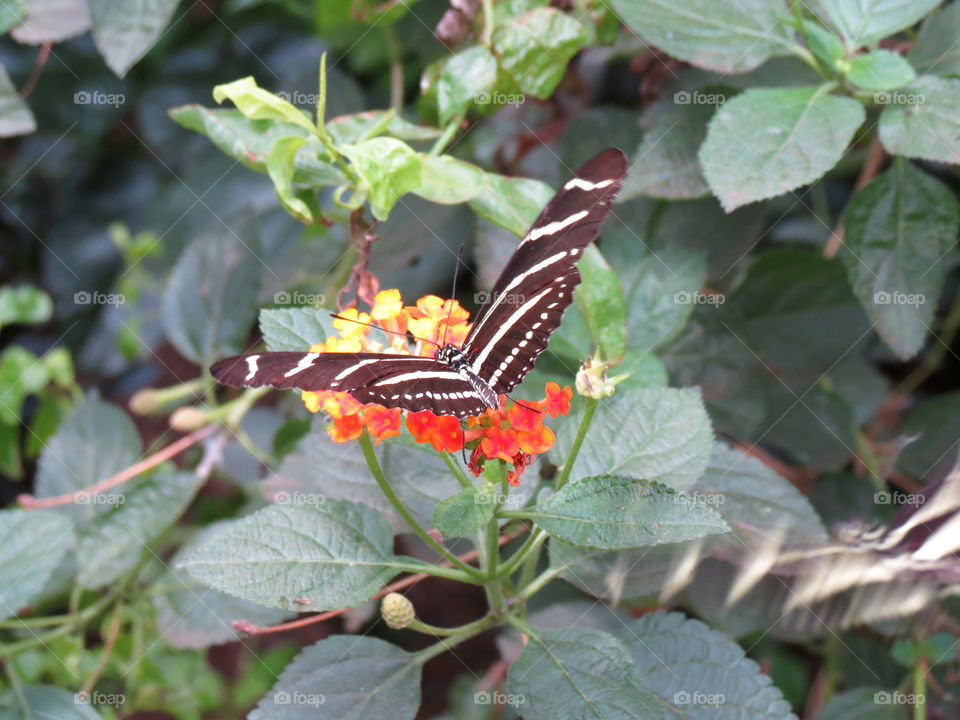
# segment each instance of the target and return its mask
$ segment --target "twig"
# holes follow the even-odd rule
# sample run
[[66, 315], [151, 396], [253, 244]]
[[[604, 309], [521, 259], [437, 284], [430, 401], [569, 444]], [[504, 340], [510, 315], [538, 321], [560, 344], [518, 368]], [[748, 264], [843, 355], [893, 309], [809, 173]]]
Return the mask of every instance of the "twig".
[[[271, 634], [296, 629], [316, 623], [322, 622], [345, 613], [353, 608], [346, 607], [336, 610], [328, 611], [289, 622], [267, 627], [259, 626], [247, 620], [235, 620], [232, 624], [237, 631], [250, 635], [260, 635]], [[396, 592], [411, 586], [428, 577], [428, 574], [418, 573], [404, 578], [384, 587], [370, 599], [378, 599], [392, 592]], [[499, 547], [523, 535], [528, 530], [526, 528], [500, 536], [498, 543]], [[479, 551], [475, 549], [459, 556], [459, 560], [467, 564], [476, 559]], [[452, 567], [453, 563], [449, 561], [444, 561], [438, 564], [445, 567]]]
[[37, 84], [51, 53], [51, 43], [46, 43], [41, 46], [38, 54], [33, 71], [24, 86], [20, 92], [21, 98], [25, 100], [31, 95]]
[[98, 663], [92, 674], [85, 683], [80, 693], [82, 695], [89, 695], [106, 667], [112, 652], [119, 633], [122, 617], [120, 606], [117, 606], [112, 616], [111, 621], [104, 643]]
[[[866, 159], [853, 189], [854, 193], [868, 184], [878, 173], [886, 157], [886, 153], [878, 137], [874, 137], [869, 147]], [[843, 238], [845, 230], [843, 217], [841, 218], [824, 249], [824, 257], [829, 259], [835, 257], [843, 243]]]
[[117, 486], [170, 459], [212, 434], [220, 427], [215, 424], [211, 424], [183, 437], [164, 448], [116, 474], [86, 488], [74, 492], [46, 498], [38, 498], [30, 494], [20, 494], [17, 499], [21, 506], [27, 509], [41, 509], [74, 503], [81, 499]]

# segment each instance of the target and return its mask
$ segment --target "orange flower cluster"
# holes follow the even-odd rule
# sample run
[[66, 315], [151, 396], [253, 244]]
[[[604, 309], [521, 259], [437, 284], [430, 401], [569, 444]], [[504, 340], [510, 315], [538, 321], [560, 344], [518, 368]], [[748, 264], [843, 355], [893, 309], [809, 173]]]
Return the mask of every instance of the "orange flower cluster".
[[[545, 453], [554, 443], [554, 433], [542, 423], [546, 416], [567, 415], [573, 390], [547, 383], [545, 400], [508, 404], [502, 395], [500, 407], [468, 420], [468, 429], [464, 432], [457, 417], [439, 416], [429, 411], [407, 413], [406, 427], [418, 443], [429, 444], [438, 452], [457, 452], [466, 446], [473, 447], [469, 468], [478, 476], [486, 459], [498, 459], [512, 464], [514, 468], [507, 477], [511, 484], [518, 484], [520, 475], [534, 455]], [[437, 349], [435, 343], [462, 344], [470, 330], [469, 313], [454, 300], [446, 300], [430, 295], [420, 298], [414, 306], [403, 306], [399, 290], [379, 291], [369, 314], [351, 308], [341, 313], [344, 319], [333, 320], [339, 334], [311, 347], [311, 352], [384, 352], [432, 357]], [[323, 410], [333, 419], [328, 431], [334, 442], [343, 443], [360, 438], [366, 428], [378, 445], [383, 438], [398, 436], [401, 431], [401, 410], [373, 404], [362, 405], [346, 392], [304, 391], [301, 397], [308, 410], [315, 413]], [[371, 327], [360, 323], [377, 324], [389, 333], [389, 345], [370, 339]], [[430, 342], [417, 342], [412, 351], [404, 337], [405, 333]]]

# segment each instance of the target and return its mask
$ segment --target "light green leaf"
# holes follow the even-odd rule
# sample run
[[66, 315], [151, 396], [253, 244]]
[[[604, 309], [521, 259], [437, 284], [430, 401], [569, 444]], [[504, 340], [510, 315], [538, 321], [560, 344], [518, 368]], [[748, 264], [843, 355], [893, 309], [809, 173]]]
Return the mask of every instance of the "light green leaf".
[[[35, 494], [39, 499], [82, 490], [133, 465], [141, 456], [141, 441], [135, 425], [122, 410], [101, 400], [96, 394], [90, 394], [76, 408], [60, 427], [41, 453], [38, 463]], [[69, 506], [62, 506], [60, 510], [69, 514], [78, 522], [92, 519], [97, 514], [109, 511], [111, 505], [86, 497], [87, 502], [79, 502]]]
[[905, 160], [896, 160], [892, 168], [853, 195], [845, 211], [845, 232], [842, 259], [854, 291], [868, 314], [877, 324], [878, 332], [902, 360], [909, 359], [920, 349], [931, 325], [948, 268], [947, 255], [956, 242], [960, 220], [960, 210], [950, 188]]
[[218, 104], [227, 99], [231, 100], [244, 116], [256, 120], [274, 120], [292, 123], [308, 131], [312, 134], [316, 134], [316, 128], [312, 120], [294, 105], [272, 93], [259, 87], [253, 77], [249, 76], [232, 82], [215, 86], [212, 95]]
[[539, 7], [498, 25], [494, 32], [493, 46], [503, 69], [509, 73], [523, 92], [539, 99], [548, 99], [562, 78], [568, 62], [587, 40], [588, 36], [582, 25], [572, 17], [552, 7]]
[[884, 146], [890, 153], [910, 157], [955, 164], [960, 163], [960, 79], [930, 76], [921, 78], [900, 90], [878, 94], [878, 101], [888, 104], [881, 115], [879, 127], [879, 137]]
[[84, 33], [91, 27], [90, 14], [86, 0], [20, 0], [26, 14], [22, 23], [11, 30], [11, 35], [19, 44], [38, 45], [46, 43], [57, 43]]
[[576, 289], [575, 298], [576, 306], [581, 312], [594, 342], [600, 349], [605, 360], [617, 363], [623, 356], [626, 349], [626, 317], [627, 311], [623, 292], [616, 274], [608, 264], [594, 244], [586, 248], [577, 266], [582, 276], [582, 284]]
[[446, 124], [455, 116], [466, 111], [474, 103], [483, 104], [485, 95], [493, 88], [497, 80], [497, 60], [484, 46], [474, 46], [451, 57], [446, 63], [437, 84], [437, 99], [440, 124]]
[[11, 345], [0, 356], [0, 422], [9, 425], [19, 425], [22, 406], [27, 397], [42, 390], [50, 381], [50, 371], [35, 354], [18, 345]]
[[231, 523], [180, 563], [192, 576], [212, 587], [240, 598], [271, 607], [300, 611], [308, 604], [315, 610], [327, 610], [356, 605], [367, 600], [399, 570], [392, 553], [393, 532], [382, 516], [365, 506], [341, 500], [330, 499], [318, 504], [306, 505], [277, 504]]
[[[299, 149], [307, 143], [307, 138], [291, 136], [276, 139], [267, 161], [267, 171], [274, 185], [278, 198], [285, 209], [297, 219], [309, 225], [315, 222], [314, 213], [311, 209], [311, 204], [297, 195], [291, 187], [295, 170], [296, 157]], [[312, 204], [316, 205], [315, 198]]]
[[521, 512], [550, 534], [566, 542], [582, 547], [613, 550], [689, 540], [711, 534], [727, 532], [729, 528], [717, 512], [709, 507], [689, 501], [685, 497], [662, 485], [620, 476], [596, 476], [569, 483], [546, 501]]
[[433, 516], [434, 525], [445, 538], [466, 537], [483, 527], [493, 518], [497, 496], [492, 493], [484, 493], [475, 486], [464, 488], [456, 494], [443, 500], [438, 504]]
[[25, 16], [25, 10], [21, 0], [7, 0], [0, 5], [0, 34], [4, 34], [22, 22]]
[[658, 700], [640, 681], [637, 668], [623, 644], [609, 633], [594, 629], [573, 627], [560, 630], [546, 630], [531, 635], [519, 658], [510, 665], [507, 678], [507, 697], [514, 696], [517, 711], [527, 720], [554, 720], [558, 718], [593, 718], [605, 720], [659, 720], [664, 717]]
[[950, 3], [943, 6], [926, 22], [922, 25], [921, 30], [907, 56], [910, 63], [921, 75], [935, 74], [944, 76], [960, 74], [960, 45], [956, 42], [960, 34], [960, 4]]
[[848, 80], [858, 87], [868, 90], [888, 90], [901, 87], [913, 81], [916, 77], [916, 73], [908, 62], [899, 53], [882, 49], [852, 57], [845, 68], [845, 74]]
[[[594, 475], [619, 474], [658, 482], [680, 491], [694, 483], [706, 467], [713, 443], [712, 431], [698, 389], [650, 388], [630, 387], [615, 394], [613, 398], [601, 400], [595, 412], [590, 429], [579, 452], [570, 477], [576, 479]], [[570, 451], [579, 423], [579, 417], [570, 417], [560, 428], [549, 459], [556, 464], [562, 464]]]
[[[329, 135], [337, 144], [350, 144], [369, 139], [377, 128], [384, 128], [384, 120], [390, 111], [378, 110], [371, 110], [349, 115], [339, 116], [328, 121], [325, 126]], [[416, 125], [392, 113], [391, 118], [385, 127], [386, 132], [399, 139], [410, 141], [423, 141], [438, 138], [442, 133], [442, 129], [425, 126]]]
[[843, 37], [848, 47], [852, 49], [874, 42], [913, 25], [930, 12], [939, 4], [939, 0], [820, 0], [820, 4], [829, 19]]
[[7, 73], [6, 68], [0, 65], [0, 137], [7, 137], [30, 133], [36, 131], [36, 122], [30, 109], [18, 93]]
[[470, 201], [479, 194], [486, 180], [486, 174], [478, 167], [447, 155], [437, 156], [421, 154], [422, 167], [420, 184], [412, 190], [413, 193], [432, 202], [442, 204], [456, 204]]
[[827, 68], [836, 69], [840, 60], [846, 53], [843, 43], [833, 32], [827, 30], [818, 22], [807, 19], [802, 20], [804, 36], [810, 49], [819, 60], [824, 63]]
[[792, 39], [789, 13], [782, 4], [773, 0], [612, 0], [611, 5], [626, 25], [645, 41], [680, 59], [702, 68], [722, 73], [742, 73], [757, 67], [772, 56], [788, 54]]
[[865, 117], [863, 105], [852, 98], [830, 95], [831, 85], [817, 87], [776, 89], [760, 88], [748, 89], [722, 105], [710, 121], [707, 136], [699, 154], [706, 180], [727, 211], [766, 198], [778, 196], [817, 179], [833, 167], [842, 156]]
[[102, 720], [102, 716], [92, 705], [85, 702], [78, 702], [78, 694], [65, 689], [49, 685], [27, 685], [22, 688], [24, 700], [29, 710], [29, 715], [25, 715], [12, 691], [4, 696], [0, 705], [0, 720], [71, 720]]
[[23, 470], [20, 447], [21, 442], [19, 422], [11, 425], [0, 421], [0, 472], [15, 480], [22, 480]]
[[92, 589], [109, 584], [135, 568], [151, 543], [176, 521], [190, 503], [204, 480], [194, 473], [158, 473], [131, 489], [117, 494], [117, 501], [110, 511], [95, 518], [81, 533], [77, 551], [78, 582], [82, 587]]
[[379, 220], [386, 220], [390, 211], [400, 197], [420, 185], [421, 179], [422, 162], [420, 156], [401, 140], [384, 137], [378, 137], [353, 145], [343, 145], [337, 149], [351, 160], [356, 171], [366, 183], [373, 215]]
[[6, 285], [0, 289], [0, 327], [15, 323], [35, 324], [46, 322], [52, 315], [53, 306], [51, 298], [46, 292], [31, 285], [24, 285], [18, 286]]
[[16, 509], [0, 510], [0, 619], [11, 617], [37, 597], [68, 550], [73, 547], [75, 540], [72, 522], [64, 514], [47, 510], [28, 511]]
[[816, 716], [814, 720], [907, 720], [907, 709], [904, 705], [891, 702], [893, 692], [875, 687], [857, 687], [837, 694], [831, 697]]
[[312, 718], [390, 718], [394, 720], [413, 720], [420, 705], [421, 663], [398, 647], [378, 638], [362, 636], [340, 635], [329, 637], [305, 649], [286, 667], [275, 685], [248, 716], [248, 720], [308, 720]]
[[259, 316], [259, 326], [268, 350], [272, 352], [285, 351], [303, 351], [315, 344], [323, 342], [334, 330], [331, 320], [324, 311], [308, 308], [283, 308], [279, 309], [261, 309]]
[[518, 237], [522, 237], [534, 222], [545, 205], [554, 195], [553, 189], [542, 181], [524, 178], [511, 178], [491, 173], [486, 173], [484, 183], [479, 187], [480, 192], [469, 203], [472, 210], [479, 216], [511, 232]]
[[123, 77], [130, 68], [153, 46], [169, 23], [180, 0], [138, 0], [134, 2], [127, 0], [88, 0], [95, 42], [107, 64], [119, 77]]
[[239, 239], [226, 233], [207, 237], [198, 237], [181, 255], [170, 277], [163, 296], [162, 307], [163, 322], [170, 340], [185, 357], [204, 365], [218, 356], [239, 352], [243, 347], [250, 326], [256, 315], [256, 293], [262, 276], [263, 262]]
[[721, 714], [755, 720], [797, 720], [781, 692], [755, 662], [745, 656], [744, 650], [721, 633], [711, 629], [703, 622], [685, 618], [681, 613], [658, 611], [629, 622], [630, 632], [623, 636], [625, 646], [632, 656], [644, 684], [674, 706], [677, 716], [694, 720], [709, 720]]

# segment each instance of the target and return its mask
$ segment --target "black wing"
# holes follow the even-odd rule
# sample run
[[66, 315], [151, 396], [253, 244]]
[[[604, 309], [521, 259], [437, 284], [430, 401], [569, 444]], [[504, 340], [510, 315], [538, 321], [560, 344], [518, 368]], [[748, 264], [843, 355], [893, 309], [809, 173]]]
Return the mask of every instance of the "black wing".
[[211, 367], [211, 373], [218, 382], [235, 387], [257, 387], [267, 385], [280, 389], [298, 388], [309, 391], [327, 390], [349, 392], [359, 403], [371, 403], [413, 411], [430, 410], [438, 415], [451, 415], [462, 418], [481, 414], [487, 406], [468, 381], [455, 371], [432, 358], [412, 356], [369, 353], [267, 352], [233, 357], [219, 361]]
[[547, 205], [515, 251], [477, 315], [463, 347], [473, 371], [499, 393], [507, 392], [520, 382], [547, 346], [551, 334], [560, 324], [563, 313], [573, 299], [573, 291], [581, 280], [576, 264], [587, 245], [595, 240], [611, 209], [611, 204], [622, 184], [627, 168], [627, 158], [618, 149], [609, 149], [600, 153], [580, 168]]

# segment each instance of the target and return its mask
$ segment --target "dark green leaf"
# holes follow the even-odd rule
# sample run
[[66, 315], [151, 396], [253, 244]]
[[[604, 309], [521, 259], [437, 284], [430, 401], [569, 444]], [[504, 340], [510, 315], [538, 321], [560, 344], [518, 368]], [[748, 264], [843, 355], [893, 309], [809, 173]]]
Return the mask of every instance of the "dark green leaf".
[[831, 697], [816, 716], [816, 720], [906, 720], [908, 711], [905, 705], [891, 702], [893, 692], [875, 687], [858, 687], [844, 691]]
[[102, 716], [87, 702], [78, 701], [78, 694], [65, 689], [48, 685], [27, 685], [22, 688], [23, 700], [28, 708], [29, 715], [25, 715], [12, 691], [0, 701], [0, 720], [102, 720]]
[[366, 183], [371, 205], [371, 210], [377, 219], [384, 220], [388, 217], [390, 211], [401, 196], [420, 185], [422, 164], [421, 158], [405, 142], [393, 138], [377, 137], [352, 145], [344, 145], [337, 148], [352, 161], [354, 169]]
[[23, 468], [21, 459], [20, 444], [20, 423], [9, 424], [0, 421], [0, 472], [15, 480], [22, 479]]
[[901, 160], [895, 162], [891, 169], [857, 192], [848, 203], [845, 213], [846, 229], [841, 257], [854, 290], [868, 314], [877, 324], [878, 332], [901, 359], [909, 359], [920, 349], [931, 325], [947, 271], [946, 257], [956, 241], [960, 219], [957, 202], [950, 188], [908, 162]]
[[126, 73], [157, 41], [169, 23], [180, 0], [147, 0], [136, 3], [130, 3], [123, 0], [89, 0], [94, 39], [107, 64], [119, 77], [123, 77]]
[[949, 470], [956, 458], [958, 438], [960, 438], [960, 392], [952, 392], [937, 396], [919, 403], [909, 412], [901, 429], [901, 434], [913, 440], [901, 453], [897, 460], [897, 467], [915, 478], [924, 478], [935, 477]]
[[889, 90], [901, 87], [916, 79], [916, 73], [908, 62], [899, 54], [895, 52], [881, 49], [868, 53], [857, 55], [850, 59], [845, 68], [845, 73], [848, 80], [858, 87], [868, 90]]
[[477, 215], [492, 223], [508, 230], [518, 237], [522, 237], [526, 233], [548, 201], [552, 198], [554, 191], [542, 181], [524, 178], [510, 178], [488, 172], [477, 196], [469, 201], [469, 205]]
[[592, 339], [601, 351], [604, 359], [611, 362], [618, 362], [623, 356], [626, 349], [626, 317], [627, 311], [623, 292], [616, 274], [594, 245], [589, 245], [577, 265], [582, 277], [582, 283], [576, 290], [575, 301], [585, 320]]
[[6, 68], [0, 65], [0, 137], [7, 137], [31, 133], [36, 129], [36, 123], [32, 112], [18, 93], [7, 73]]
[[464, 537], [468, 536], [485, 526], [493, 517], [497, 496], [491, 492], [484, 492], [472, 486], [463, 489], [455, 495], [443, 500], [438, 504], [433, 516], [434, 525], [445, 538]]
[[907, 56], [912, 66], [921, 74], [953, 75], [960, 74], [960, 45], [956, 41], [960, 33], [960, 5], [951, 3], [943, 6], [926, 22], [922, 26], [921, 30]]
[[437, 85], [437, 99], [440, 124], [447, 124], [454, 116], [466, 112], [472, 103], [484, 104], [488, 93], [497, 81], [497, 67], [496, 58], [485, 47], [475, 46], [453, 56], [446, 63]]
[[856, 2], [845, 0], [820, 0], [820, 4], [829, 19], [844, 38], [848, 48], [853, 49], [874, 42], [911, 26], [932, 10], [939, 4], [939, 0], [860, 0]]
[[879, 135], [884, 147], [893, 154], [955, 164], [960, 162], [960, 79], [930, 76], [923, 77], [899, 90], [877, 94], [876, 101], [887, 105], [880, 117]]
[[16, 509], [0, 510], [0, 619], [11, 617], [30, 602], [35, 600], [68, 550], [73, 547], [75, 540], [72, 523], [64, 514], [48, 510], [27, 511]]

